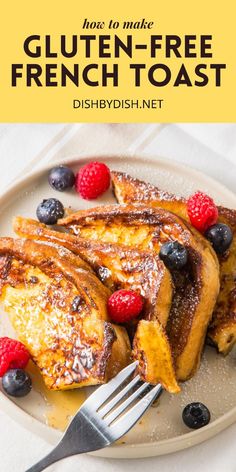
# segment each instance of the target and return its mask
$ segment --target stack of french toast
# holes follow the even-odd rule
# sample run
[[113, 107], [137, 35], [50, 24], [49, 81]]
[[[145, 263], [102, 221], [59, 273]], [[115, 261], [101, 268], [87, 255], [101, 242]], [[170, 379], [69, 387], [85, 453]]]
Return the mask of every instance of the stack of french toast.
[[[236, 337], [236, 211], [218, 207], [219, 221], [228, 225], [233, 233], [233, 241], [229, 249], [222, 255], [217, 255], [209, 241], [190, 224], [185, 200], [121, 172], [112, 172], [111, 177], [117, 204], [100, 206], [70, 214], [60, 220], [55, 228], [49, 227], [35, 220], [17, 217], [13, 221], [14, 230], [19, 238], [0, 238], [0, 288], [3, 301], [19, 339], [27, 346], [33, 359], [40, 369], [47, 387], [57, 390], [104, 383], [133, 359], [139, 360], [138, 370], [141, 379], [154, 384], [160, 382], [169, 392], [176, 393], [180, 390], [178, 382], [189, 380], [198, 369], [206, 335], [222, 354], [227, 354], [233, 347]], [[139, 293], [144, 301], [142, 313], [138, 318], [121, 326], [109, 320], [107, 301], [112, 292], [120, 289], [128, 289]], [[188, 250], [188, 263], [180, 270], [169, 270], [159, 256], [162, 245], [170, 241], [177, 241]]]

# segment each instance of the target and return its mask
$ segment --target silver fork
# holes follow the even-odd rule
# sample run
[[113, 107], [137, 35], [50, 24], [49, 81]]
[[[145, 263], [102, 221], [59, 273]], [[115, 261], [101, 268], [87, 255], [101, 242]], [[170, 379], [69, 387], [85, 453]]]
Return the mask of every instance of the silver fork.
[[135, 372], [138, 362], [136, 361], [131, 364], [122, 370], [119, 374], [106, 384], [101, 386], [89, 396], [72, 420], [59, 444], [53, 449], [51, 453], [25, 472], [40, 472], [46, 469], [50, 465], [64, 458], [81, 453], [84, 453], [97, 450], [110, 445], [127, 433], [138, 421], [156, 398], [160, 395], [163, 389], [160, 384], [151, 387], [151, 390], [145, 393], [150, 384], [145, 381], [139, 386], [141, 376], [137, 375], [124, 385], [122, 389], [116, 392]]

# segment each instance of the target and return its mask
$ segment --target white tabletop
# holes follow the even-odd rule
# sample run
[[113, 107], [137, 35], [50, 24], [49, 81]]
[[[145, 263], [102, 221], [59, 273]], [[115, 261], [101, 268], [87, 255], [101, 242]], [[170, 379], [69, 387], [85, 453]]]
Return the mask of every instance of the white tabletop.
[[[153, 124], [149, 125], [143, 124], [81, 124], [69, 125], [57, 124], [21, 125], [0, 125], [0, 153], [1, 159], [0, 188], [7, 188], [8, 184], [26, 172], [47, 162], [66, 157], [68, 151], [67, 142], [73, 140], [76, 131], [76, 141], [73, 146], [78, 156], [88, 154], [108, 152], [113, 153], [142, 153], [164, 157], [182, 162], [203, 171], [228, 186], [231, 190], [235, 191], [236, 171], [236, 124]], [[116, 460], [96, 458], [86, 455], [77, 456], [54, 465], [47, 471], [64, 472], [129, 472], [135, 468], [136, 472], [143, 472], [144, 467], [165, 472], [196, 472], [207, 472], [211, 470], [215, 472], [236, 472], [235, 450], [236, 424], [209, 441], [184, 451], [156, 458], [133, 460]], [[0, 411], [0, 472], [22, 472], [51, 450], [51, 446], [17, 424]]]

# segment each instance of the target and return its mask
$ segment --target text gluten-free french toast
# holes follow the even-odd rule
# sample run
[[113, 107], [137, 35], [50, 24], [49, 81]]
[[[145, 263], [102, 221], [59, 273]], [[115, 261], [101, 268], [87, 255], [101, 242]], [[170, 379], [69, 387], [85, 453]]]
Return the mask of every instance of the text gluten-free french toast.
[[[226, 224], [230, 227], [233, 233], [233, 240], [231, 245], [225, 254], [218, 256], [220, 268], [220, 291], [213, 314], [212, 321], [208, 330], [208, 336], [222, 354], [226, 354], [230, 351], [236, 342], [236, 211], [232, 209], [228, 209], [218, 205], [219, 218], [219, 222]], [[119, 203], [140, 203], [160, 207], [173, 212], [189, 222], [186, 203], [186, 199], [160, 189], [150, 184], [131, 177], [127, 174], [120, 172], [112, 172], [112, 181], [115, 195]]]
[[[122, 288], [134, 290], [142, 295], [144, 302], [144, 308], [141, 315], [145, 320], [135, 320], [127, 326], [129, 332], [134, 339], [133, 358], [139, 360], [139, 373], [142, 379], [153, 384], [160, 383], [170, 392], [176, 393], [180, 390], [176, 380], [171, 349], [163, 327], [166, 325], [170, 310], [172, 298], [172, 281], [169, 272], [154, 251], [145, 251], [111, 243], [104, 243], [77, 237], [71, 234], [53, 230], [34, 220], [17, 217], [14, 221], [13, 226], [15, 231], [19, 236], [31, 239], [43, 241], [49, 244], [60, 245], [85, 258], [92, 266], [102, 281], [113, 291]], [[150, 333], [152, 337], [152, 343], [147, 337]]]
[[180, 271], [173, 271], [172, 273], [175, 289], [170, 315], [168, 321], [168, 333], [175, 361], [177, 377], [180, 380], [186, 380], [194, 374], [199, 364], [206, 332], [219, 290], [219, 273], [218, 262], [213, 250], [204, 239], [197, 238], [191, 228], [185, 224], [181, 218], [163, 209], [142, 205], [110, 205], [77, 212], [59, 221], [59, 224], [65, 227], [78, 236], [86, 239], [125, 245], [143, 250], [150, 250], [158, 253], [162, 244], [168, 241], [176, 240], [185, 245], [188, 251], [188, 265]]
[[85, 262], [77, 256], [62, 247], [58, 248], [52, 247], [32, 241], [7, 238], [0, 238], [0, 291], [4, 306], [9, 315], [14, 328], [19, 338], [28, 349], [34, 361], [40, 369], [46, 385], [50, 389], [60, 390], [103, 383], [130, 362], [130, 345], [126, 330], [110, 323], [107, 314], [107, 302], [110, 292], [98, 279]]

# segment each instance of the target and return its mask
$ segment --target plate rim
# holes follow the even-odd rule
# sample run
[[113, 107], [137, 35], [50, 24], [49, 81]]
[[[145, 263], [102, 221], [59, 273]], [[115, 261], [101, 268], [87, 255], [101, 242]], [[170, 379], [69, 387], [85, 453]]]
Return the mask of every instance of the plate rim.
[[[7, 189], [0, 190], [0, 199], [6, 198], [14, 191], [30, 180], [39, 177], [44, 173], [48, 171], [53, 167], [64, 164], [67, 165], [74, 165], [80, 161], [82, 165], [94, 158], [101, 162], [103, 159], [110, 160], [116, 159], [122, 161], [126, 159], [130, 159], [134, 161], [142, 160], [146, 162], [149, 161], [154, 164], [159, 163], [173, 169], [186, 171], [190, 174], [211, 183], [214, 186], [218, 187], [224, 193], [228, 194], [229, 198], [234, 199], [236, 205], [236, 195], [233, 191], [228, 189], [225, 185], [218, 181], [214, 178], [195, 168], [189, 165], [174, 161], [172, 159], [161, 156], [149, 155], [141, 152], [137, 154], [127, 152], [125, 153], [108, 153], [106, 152], [102, 153], [96, 153], [83, 155], [79, 156], [75, 154], [70, 154], [65, 157], [52, 162], [49, 162], [41, 167], [28, 172], [23, 176], [17, 178], [9, 184], [9, 188]], [[234, 167], [236, 166], [232, 163], [231, 163]]]
[[[50, 162], [35, 170], [28, 172], [25, 176], [18, 178], [10, 184], [9, 188], [0, 192], [0, 203], [5, 202], [10, 198], [19, 190], [22, 190], [34, 180], [40, 177], [54, 166], [62, 164], [71, 164], [81, 163], [81, 165], [93, 159], [111, 161], [115, 159], [123, 161], [128, 159], [132, 161], [143, 161], [158, 165], [158, 163], [178, 172], [182, 170], [186, 173], [190, 174], [192, 179], [198, 178], [207, 183], [209, 183], [217, 189], [236, 202], [236, 195], [224, 185], [215, 179], [188, 165], [173, 161], [170, 159], [152, 155], [147, 155], [141, 152], [137, 154], [127, 153], [95, 153], [87, 155], [77, 156], [73, 154], [65, 157], [54, 162]], [[126, 444], [122, 445], [118, 444], [90, 453], [91, 455], [100, 457], [121, 458], [136, 458], [156, 456], [173, 452], [187, 448], [205, 441], [228, 427], [236, 421], [236, 406], [210, 423], [202, 429], [188, 432], [176, 437], [150, 442], [145, 442], [137, 444]], [[53, 445], [61, 438], [62, 434], [61, 432], [45, 424], [25, 411], [0, 391], [0, 405], [7, 414], [21, 425]]]

